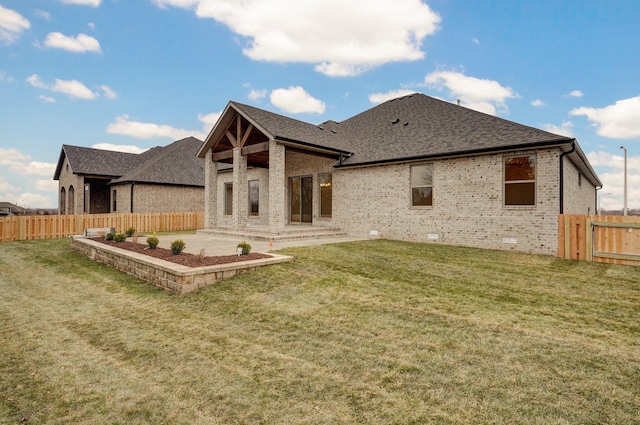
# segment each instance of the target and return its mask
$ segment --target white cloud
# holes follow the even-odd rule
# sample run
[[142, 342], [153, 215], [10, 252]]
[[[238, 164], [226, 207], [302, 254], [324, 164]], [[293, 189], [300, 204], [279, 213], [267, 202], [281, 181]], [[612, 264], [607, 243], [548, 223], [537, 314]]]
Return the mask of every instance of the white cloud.
[[55, 103], [58, 101], [54, 98], [49, 96], [42, 95], [40, 95], [37, 97], [46, 103]]
[[400, 89], [396, 90], [392, 90], [385, 93], [373, 93], [368, 96], [369, 101], [373, 104], [379, 104], [389, 100], [405, 96], [412, 94], [417, 92], [415, 90], [405, 89]]
[[51, 178], [49, 179], [40, 179], [36, 180], [33, 184], [33, 186], [36, 190], [45, 191], [57, 192], [58, 188], [58, 181], [54, 180]]
[[481, 44], [480, 43], [480, 42], [477, 38], [473, 37], [475, 38], [472, 38], [472, 42], [477, 45]]
[[72, 97], [83, 99], [95, 99], [98, 95], [93, 92], [82, 83], [76, 80], [62, 80], [56, 78], [54, 84], [51, 89], [52, 91], [59, 92], [66, 94]]
[[8, 82], [10, 83], [14, 81], [14, 78], [9, 75], [4, 71], [0, 71], [0, 82]]
[[218, 120], [219, 118], [222, 114], [221, 110], [220, 112], [215, 112], [207, 114], [199, 114], [198, 117], [199, 121], [203, 122], [204, 127], [207, 132], [213, 127]]
[[18, 187], [14, 186], [6, 180], [4, 178], [0, 177], [0, 196], [2, 196], [0, 199], [4, 199], [7, 197], [7, 193], [15, 193], [20, 191], [21, 189]]
[[103, 91], [104, 97], [108, 98], [109, 99], [116, 99], [117, 97], [117, 93], [110, 88], [111, 87], [105, 85], [101, 85], [99, 88]]
[[189, 8], [197, 6], [200, 0], [151, 0], [158, 6], [164, 8], [167, 6], [171, 6], [183, 8]]
[[546, 104], [540, 99], [536, 99], [530, 103], [532, 104], [530, 105], [538, 107], [543, 106]]
[[75, 37], [71, 36], [66, 36], [59, 32], [53, 32], [48, 34], [44, 41], [45, 46], [52, 48], [57, 48], [76, 53], [92, 52], [101, 53], [101, 49], [100, 44], [96, 38], [83, 34], [79, 34]]
[[607, 106], [603, 108], [583, 107], [577, 108], [570, 111], [570, 115], [574, 116], [579, 115], [584, 115], [596, 128], [597, 134], [604, 137], [622, 139], [627, 139], [640, 138], [640, 96], [616, 101], [615, 104]]
[[496, 115], [497, 110], [507, 111], [506, 100], [512, 98], [517, 98], [518, 96], [511, 88], [500, 85], [497, 81], [466, 76], [462, 73], [451, 71], [436, 71], [429, 74], [425, 77], [425, 83], [429, 86], [441, 90], [445, 88], [449, 90], [449, 95], [451, 99], [460, 99], [462, 105], [469, 108], [492, 115]]
[[[53, 175], [55, 171], [56, 163], [50, 163], [37, 161], [33, 161], [30, 155], [26, 154], [15, 148], [0, 148], [0, 167], [7, 167], [11, 175], [42, 177], [47, 179], [38, 178], [34, 181], [22, 177], [17, 179], [20, 183], [28, 185], [30, 190], [37, 190], [57, 192], [57, 183], [53, 179]], [[35, 208], [39, 207], [46, 208], [56, 205], [49, 196], [30, 192], [14, 185], [0, 176], [0, 199], [28, 208]]]
[[585, 94], [582, 91], [578, 90], [572, 90], [568, 95], [568, 96], [573, 97], [581, 97]]
[[542, 125], [543, 129], [549, 132], [560, 135], [573, 138], [575, 136], [572, 127], [574, 126], [572, 122], [568, 121], [563, 121], [562, 125], [560, 126], [548, 123]]
[[253, 89], [248, 93], [248, 98], [255, 101], [266, 97], [267, 93], [267, 90], [257, 90]]
[[23, 175], [42, 176], [52, 177], [55, 170], [56, 164], [36, 161], [32, 161], [30, 156], [21, 152], [17, 149], [13, 148], [6, 149], [4, 148], [0, 148], [0, 166], [8, 166], [11, 172]]
[[5, 149], [0, 147], [0, 165], [11, 165], [18, 162], [25, 162], [31, 159], [30, 155], [25, 154], [14, 148]]
[[[604, 209], [613, 210], [621, 210], [624, 205], [624, 156], [622, 150], [618, 156], [605, 151], [594, 151], [587, 154], [589, 161], [597, 172], [599, 177], [603, 183], [603, 188], [598, 192], [600, 200]], [[627, 170], [628, 208], [640, 208], [640, 156], [627, 157]]]
[[34, 74], [26, 78], [27, 82], [34, 87], [41, 88], [48, 88], [46, 84], [42, 82], [40, 78], [37, 74]]
[[72, 98], [87, 99], [93, 99], [99, 96], [98, 94], [93, 92], [82, 83], [76, 80], [67, 80], [55, 79], [55, 83], [51, 84], [43, 82], [37, 74], [33, 74], [25, 80], [34, 87], [62, 93], [66, 94]]
[[139, 147], [134, 145], [121, 145], [106, 143], [98, 143], [90, 146], [95, 149], [114, 151], [121, 152], [138, 154], [144, 152], [149, 149]]
[[[25, 164], [26, 168], [15, 169], [15, 171], [21, 174], [28, 175], [41, 176], [45, 176], [52, 177], [55, 171], [56, 163], [52, 163], [35, 161], [31, 161]], [[11, 167], [12, 169], [15, 167]]]
[[111, 134], [121, 134], [140, 139], [147, 139], [161, 137], [177, 140], [191, 136], [204, 140], [206, 133], [199, 131], [192, 131], [176, 128], [171, 126], [152, 123], [148, 123], [136, 121], [131, 121], [129, 115], [122, 115], [115, 118], [115, 122], [109, 125], [106, 130]]
[[299, 86], [291, 86], [286, 89], [281, 88], [273, 90], [270, 95], [270, 102], [275, 106], [284, 111], [295, 114], [300, 113], [307, 113], [320, 114], [324, 113], [326, 106], [324, 102], [314, 98], [301, 87]]
[[30, 28], [30, 22], [16, 11], [6, 8], [0, 5], [0, 43], [11, 44], [18, 38], [23, 31]]
[[[36, 193], [24, 192], [25, 193], [13, 194], [5, 194], [3, 199], [21, 207], [30, 209], [39, 208], [55, 208], [56, 203], [51, 197]], [[4, 195], [1, 192], [0, 195]]]
[[43, 19], [47, 20], [51, 20], [51, 17], [49, 12], [38, 9], [34, 11], [35, 15]]
[[97, 7], [101, 5], [102, 0], [58, 0], [61, 2], [65, 4], [76, 5], [85, 5], [93, 7]]
[[[221, 111], [207, 114], [199, 114], [198, 119], [203, 125], [202, 130], [189, 130], [177, 128], [169, 125], [148, 122], [132, 121], [129, 116], [125, 114], [115, 118], [115, 122], [107, 126], [107, 132], [113, 134], [121, 134], [139, 139], [164, 138], [169, 138], [173, 140], [177, 140], [192, 136], [204, 140], [222, 113]], [[118, 150], [128, 152], [134, 152], [137, 147], [131, 146], [131, 150], [123, 150], [129, 146], [125, 146], [102, 144], [99, 145], [107, 147], [98, 147], [98, 145], [93, 145], [97, 148], [111, 150]], [[108, 147], [113, 145], [113, 149]]]
[[437, 31], [441, 18], [420, 0], [378, 0], [364, 5], [360, 2], [346, 2], [342, 0], [309, 0], [301, 1], [271, 0], [249, 0], [238, 2], [223, 0], [153, 0], [160, 7], [172, 6], [191, 9], [201, 18], [211, 18], [226, 25], [234, 32], [244, 37], [247, 43], [242, 53], [254, 60], [282, 63], [295, 62], [315, 64], [316, 71], [331, 76], [354, 76], [385, 63], [420, 60], [426, 56], [422, 48], [423, 39]]

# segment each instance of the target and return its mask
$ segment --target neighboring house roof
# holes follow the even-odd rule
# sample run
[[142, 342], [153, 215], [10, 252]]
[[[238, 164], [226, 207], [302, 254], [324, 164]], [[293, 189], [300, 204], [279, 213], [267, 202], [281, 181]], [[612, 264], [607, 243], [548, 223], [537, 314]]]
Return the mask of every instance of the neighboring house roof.
[[[59, 180], [60, 175], [65, 156], [69, 161], [70, 167], [74, 174], [114, 177], [119, 177], [138, 164], [144, 159], [144, 154], [136, 154], [89, 148], [69, 145], [62, 145], [62, 149], [60, 155], [54, 175], [54, 180]], [[145, 154], [149, 154], [148, 150]]]
[[9, 202], [0, 202], [0, 216], [26, 215], [33, 214], [31, 210], [21, 207]]
[[317, 126], [236, 102], [230, 102], [198, 153], [201, 158], [220, 138], [232, 122], [235, 112], [239, 113], [270, 138], [305, 147], [321, 147], [348, 154], [342, 158], [338, 166], [356, 166], [491, 152], [552, 146], [562, 146], [563, 151], [568, 152], [575, 146], [569, 157], [595, 185], [602, 185], [575, 139], [520, 124], [421, 94], [417, 93], [387, 101], [342, 122], [328, 121]]
[[110, 184], [126, 183], [130, 182], [196, 186], [204, 187], [204, 160], [195, 157], [203, 142], [193, 137], [189, 137], [175, 142], [165, 147], [156, 148], [152, 155], [147, 155], [144, 161], [117, 179], [113, 180]]
[[68, 158], [72, 172], [76, 174], [88, 176], [100, 176], [112, 179], [110, 184], [117, 183], [136, 182], [192, 186], [199, 186], [204, 187], [204, 162], [195, 156], [203, 142], [193, 137], [188, 137], [164, 147], [155, 147], [139, 154], [112, 151], [67, 145], [63, 145], [54, 176], [54, 180], [59, 180], [64, 159]]

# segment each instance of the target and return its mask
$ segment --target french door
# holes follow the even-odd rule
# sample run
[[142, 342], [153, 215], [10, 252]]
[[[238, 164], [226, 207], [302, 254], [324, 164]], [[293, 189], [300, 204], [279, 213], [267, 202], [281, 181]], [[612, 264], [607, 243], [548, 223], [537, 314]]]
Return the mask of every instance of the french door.
[[304, 177], [294, 177], [290, 178], [290, 223], [312, 223], [312, 200], [313, 184], [311, 176], [306, 176]]

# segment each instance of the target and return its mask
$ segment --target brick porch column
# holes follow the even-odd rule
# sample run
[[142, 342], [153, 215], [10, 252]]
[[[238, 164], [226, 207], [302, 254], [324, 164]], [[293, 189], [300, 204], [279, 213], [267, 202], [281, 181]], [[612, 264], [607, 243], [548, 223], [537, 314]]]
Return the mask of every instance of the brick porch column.
[[204, 215], [205, 213], [204, 222], [205, 229], [211, 229], [216, 227], [218, 222], [217, 217], [217, 162], [212, 161], [212, 151], [210, 148], [205, 155], [205, 182]]
[[269, 140], [269, 232], [278, 234], [283, 232], [286, 220], [286, 193], [285, 164], [285, 146], [279, 144], [274, 140]]
[[247, 158], [241, 154], [241, 148], [233, 148], [233, 205], [232, 226], [234, 230], [244, 229], [246, 227], [248, 214], [248, 194], [247, 171]]

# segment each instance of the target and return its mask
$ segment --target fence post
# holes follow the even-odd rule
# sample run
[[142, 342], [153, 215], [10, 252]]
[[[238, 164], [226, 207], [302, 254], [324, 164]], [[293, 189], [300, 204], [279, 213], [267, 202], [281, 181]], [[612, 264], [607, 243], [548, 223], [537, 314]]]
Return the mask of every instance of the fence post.
[[564, 254], [564, 258], [566, 258], [570, 259], [571, 257], [571, 233], [570, 218], [567, 214], [564, 217], [564, 228], [565, 232], [564, 249], [565, 250]]
[[585, 259], [588, 261], [593, 261], [593, 231], [592, 220], [591, 216], [586, 218], [585, 233], [586, 233], [585, 238]]

